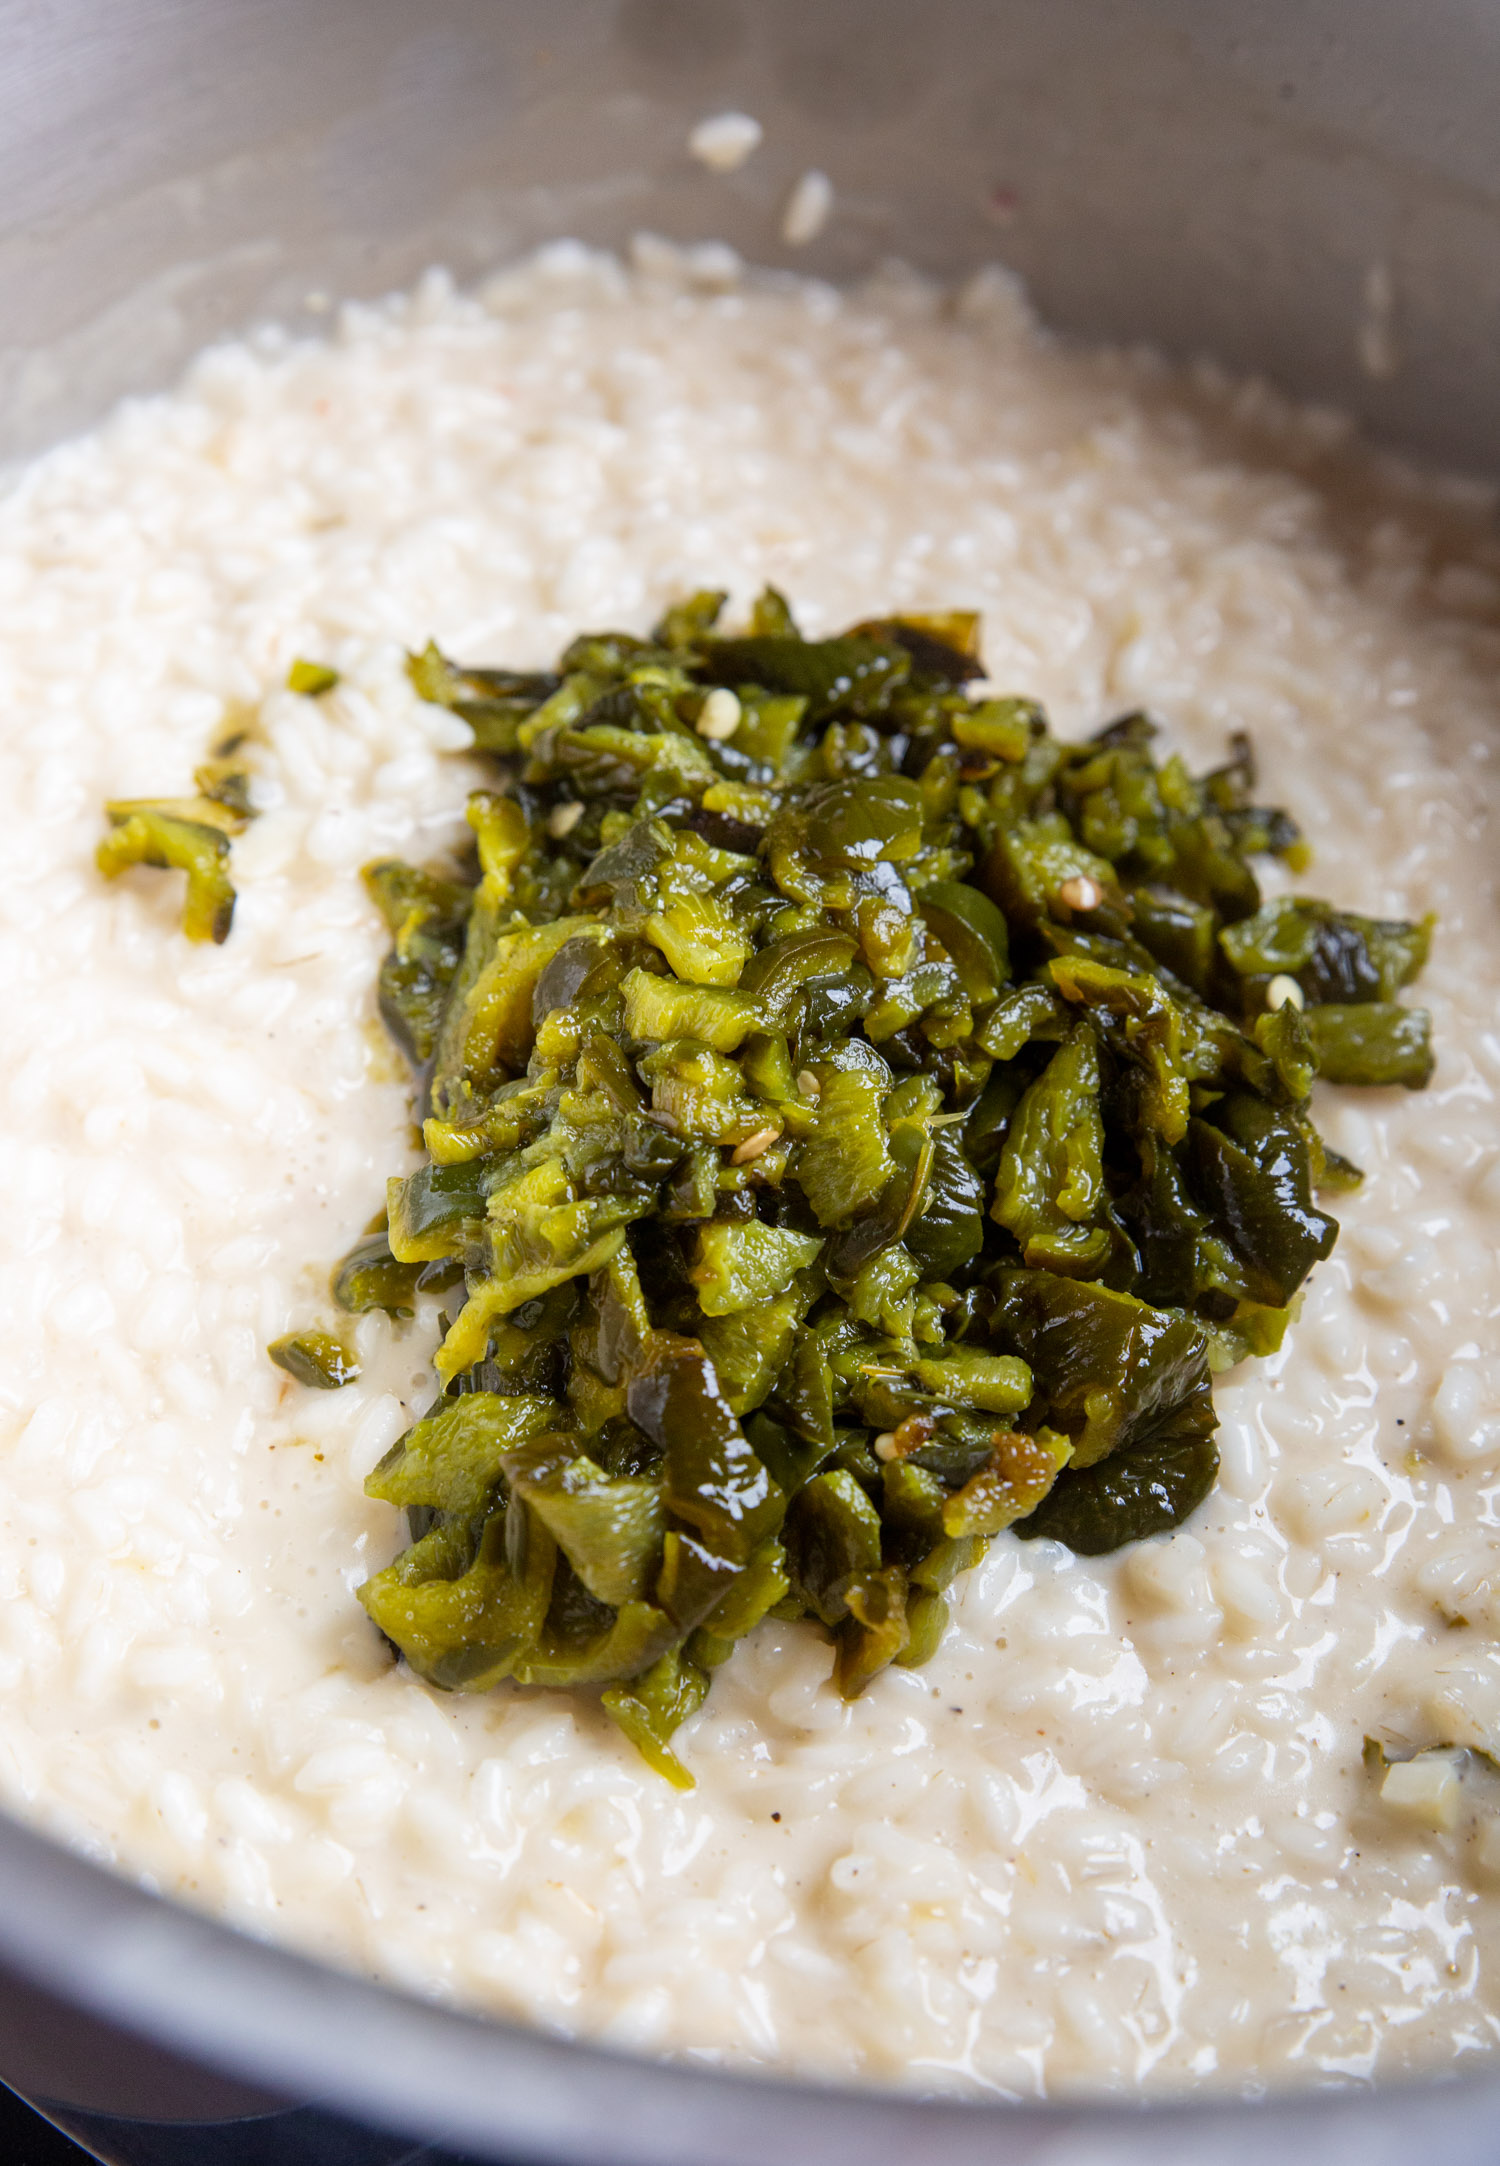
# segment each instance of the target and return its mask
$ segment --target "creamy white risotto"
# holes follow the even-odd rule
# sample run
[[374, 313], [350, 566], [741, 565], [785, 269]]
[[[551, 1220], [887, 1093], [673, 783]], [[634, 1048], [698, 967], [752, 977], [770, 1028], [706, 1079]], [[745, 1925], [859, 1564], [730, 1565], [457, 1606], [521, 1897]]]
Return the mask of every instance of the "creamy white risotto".
[[[844, 299], [817, 285], [742, 281], [728, 253], [652, 247], [633, 268], [564, 247], [464, 298], [435, 275], [411, 298], [349, 313], [328, 345], [266, 338], [209, 352], [173, 396], [131, 406], [23, 474], [0, 504], [0, 969], [5, 1027], [0, 1163], [8, 1214], [0, 1308], [0, 1795], [36, 1824], [200, 1907], [406, 1987], [654, 2051], [971, 2091], [1359, 2078], [1490, 2054], [1500, 2027], [1500, 1780], [1466, 1747], [1499, 1751], [1499, 955], [1490, 795], [1500, 688], [1500, 558], [1481, 496], [1375, 467], [1328, 418], [1290, 412], [1260, 390], [1050, 345], [998, 273], [951, 301], [898, 277]], [[1097, 1561], [1003, 1535], [964, 1583], [937, 1659], [841, 1702], [817, 1631], [769, 1621], [737, 1652], [679, 1741], [698, 1788], [671, 1791], [588, 1703], [548, 1693], [442, 1698], [395, 1665], [353, 1592], [406, 1538], [363, 1478], [428, 1400], [436, 1318], [358, 1321], [359, 1383], [320, 1395], [271, 1367], [266, 1341], [328, 1317], [327, 1275], [413, 1153], [407, 1075], [374, 1020], [373, 977], [387, 937], [357, 878], [373, 856], [437, 857], [460, 833], [468, 729], [412, 693], [403, 652], [432, 638], [465, 660], [544, 665], [581, 625], [647, 626], [666, 599], [711, 581], [745, 602], [769, 578], [815, 634], [877, 609], [980, 608], [990, 678], [1043, 699], [1066, 735], [1144, 703], [1200, 766], [1241, 727], [1316, 851], [1308, 885], [1352, 909], [1442, 921], [1422, 987], [1440, 1057], [1427, 1093], [1320, 1091], [1318, 1121], [1368, 1175], [1281, 1355], [1220, 1380], [1222, 1479], [1186, 1530]], [[92, 867], [103, 797], [182, 791], [227, 718], [251, 712], [260, 818], [234, 847], [239, 913], [222, 949], [183, 941], [176, 878], [138, 872], [107, 888]], [[336, 665], [341, 686], [317, 703], [278, 689], [299, 654]], [[1361, 1763], [1366, 1734], [1397, 1752], [1452, 1747], [1386, 1783]]]

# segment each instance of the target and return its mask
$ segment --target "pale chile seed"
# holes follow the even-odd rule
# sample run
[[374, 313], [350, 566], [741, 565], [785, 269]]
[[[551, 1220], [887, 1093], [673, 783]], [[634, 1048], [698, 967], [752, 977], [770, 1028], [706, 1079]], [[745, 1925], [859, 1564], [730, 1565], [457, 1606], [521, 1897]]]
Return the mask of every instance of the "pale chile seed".
[[731, 1154], [731, 1163], [735, 1165], [745, 1164], [759, 1157], [778, 1140], [781, 1132], [779, 1127], [768, 1125], [755, 1133], [740, 1144]]
[[714, 742], [725, 742], [734, 735], [739, 726], [742, 712], [741, 704], [736, 694], [728, 688], [720, 687], [710, 692], [704, 701], [696, 726], [697, 733], [704, 739]]
[[1081, 875], [1067, 878], [1058, 889], [1058, 897], [1068, 908], [1082, 912], [1090, 912], [1098, 908], [1103, 899], [1103, 890], [1099, 883], [1089, 876]]

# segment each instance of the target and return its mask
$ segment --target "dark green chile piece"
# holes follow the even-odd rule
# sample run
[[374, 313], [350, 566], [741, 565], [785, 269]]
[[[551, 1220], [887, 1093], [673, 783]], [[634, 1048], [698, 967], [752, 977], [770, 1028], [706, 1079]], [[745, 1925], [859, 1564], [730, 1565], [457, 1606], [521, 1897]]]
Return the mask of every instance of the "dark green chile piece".
[[1182, 1154], [1167, 1148], [1156, 1138], [1146, 1138], [1141, 1147], [1141, 1180], [1117, 1203], [1117, 1211], [1138, 1251], [1140, 1276], [1135, 1291], [1154, 1306], [1190, 1308], [1217, 1278], [1205, 1244], [1210, 1231], [1208, 1215], [1193, 1199]]
[[710, 1676], [677, 1647], [660, 1656], [643, 1674], [626, 1683], [607, 1688], [601, 1697], [605, 1709], [648, 1764], [676, 1788], [693, 1788], [693, 1780], [668, 1743], [678, 1726], [701, 1706], [709, 1688]]
[[965, 1158], [983, 1176], [992, 1178], [1001, 1156], [1011, 1120], [1030, 1080], [1028, 1073], [1019, 1063], [1008, 1062], [995, 1068], [979, 1098], [969, 1110], [963, 1133]]
[[703, 589], [666, 609], [651, 637], [660, 646], [671, 649], [694, 647], [712, 631], [729, 597], [725, 590]]
[[1308, 1008], [1305, 1015], [1318, 1074], [1331, 1084], [1381, 1086], [1399, 1085], [1414, 1090], [1426, 1087], [1434, 1068], [1429, 1012], [1383, 1000], [1355, 1005], [1327, 1004]]
[[407, 673], [420, 698], [449, 708], [471, 724], [477, 749], [500, 755], [515, 754], [520, 726], [558, 688], [561, 678], [550, 674], [483, 669], [460, 669], [451, 662], [431, 643], [422, 653], [408, 656]]
[[858, 1482], [845, 1470], [816, 1475], [800, 1492], [788, 1516], [784, 1538], [792, 1591], [826, 1625], [836, 1624], [849, 1613], [847, 1593], [854, 1577], [878, 1570], [881, 1560], [881, 1523], [878, 1511]]
[[1207, 994], [1215, 956], [1216, 919], [1213, 909], [1164, 888], [1141, 887], [1130, 892], [1133, 937], [1166, 969], [1200, 994]]
[[663, 1503], [658, 1485], [648, 1477], [608, 1474], [583, 1453], [535, 1472], [513, 1464], [509, 1476], [512, 1492], [523, 1499], [548, 1530], [587, 1591], [597, 1601], [617, 1610], [646, 1597], [655, 1578], [663, 1549]]
[[1154, 1431], [1131, 1448], [1080, 1472], [1065, 1470], [1048, 1496], [1015, 1530], [1021, 1539], [1054, 1538], [1080, 1554], [1099, 1555], [1180, 1525], [1206, 1497], [1216, 1478], [1219, 1460], [1212, 1438], [1213, 1418], [1211, 1396], [1206, 1385]]
[[448, 945], [456, 944], [461, 954], [463, 932], [473, 900], [472, 890], [458, 883], [442, 879], [399, 861], [380, 861], [366, 867], [362, 876], [368, 893], [380, 909], [392, 934], [411, 938], [415, 927], [434, 934], [441, 927]]
[[1007, 982], [1009, 971], [1009, 936], [1006, 921], [1000, 909], [980, 889], [957, 882], [936, 882], [924, 889], [917, 902], [922, 917], [952, 959], [966, 992], [975, 1003], [993, 998]]
[[698, 1343], [661, 1334], [648, 1347], [644, 1364], [631, 1379], [625, 1399], [630, 1418], [664, 1453], [663, 1495], [669, 1508], [696, 1529], [717, 1554], [743, 1560], [755, 1543], [779, 1521], [785, 1500], [751, 1447], [720, 1390], [713, 1366]]
[[903, 648], [911, 658], [912, 670], [917, 677], [934, 686], [955, 687], [983, 677], [986, 671], [977, 651], [979, 619], [973, 612], [957, 612], [928, 614], [912, 619], [887, 618], [866, 621], [852, 628], [854, 635]]
[[308, 1331], [286, 1335], [269, 1344], [267, 1352], [272, 1362], [304, 1386], [319, 1389], [337, 1389], [355, 1380], [360, 1373], [358, 1364], [339, 1341], [325, 1332]]
[[[1299, 1103], [1306, 1100], [1319, 1066], [1314, 1040], [1308, 1020], [1295, 1003], [1289, 1000], [1280, 1007], [1256, 1019], [1254, 1030], [1255, 1042], [1269, 1057], [1282, 1091], [1290, 1102]], [[1366, 1008], [1354, 1011], [1361, 1015], [1370, 1013]], [[1409, 1011], [1397, 1009], [1395, 1014], [1404, 1015]]]
[[943, 1127], [932, 1137], [932, 1159], [922, 1207], [904, 1231], [904, 1243], [929, 1280], [951, 1281], [982, 1252], [984, 1238], [985, 1183], [967, 1158], [960, 1131]]
[[1104, 1270], [1111, 1249], [1107, 1228], [1100, 1223], [1104, 1198], [1103, 1133], [1098, 1048], [1089, 1025], [1079, 1023], [1017, 1105], [1008, 1130], [997, 1175], [991, 1217], [1014, 1237], [1027, 1263], [1086, 1279]]
[[464, 1223], [484, 1218], [486, 1195], [486, 1170], [483, 1160], [450, 1165], [428, 1163], [404, 1181], [392, 1185], [388, 1241], [394, 1259], [398, 1252], [402, 1263], [431, 1261], [453, 1253]]
[[774, 692], [804, 697], [808, 700], [807, 721], [817, 724], [836, 713], [856, 719], [883, 714], [893, 692], [911, 673], [912, 657], [903, 646], [854, 636], [813, 642], [786, 636], [764, 636], [739, 639], [713, 639], [703, 648], [708, 676], [716, 683], [731, 686], [754, 684]]
[[248, 820], [257, 816], [250, 794], [251, 776], [240, 760], [232, 755], [236, 740], [230, 740], [231, 750], [200, 765], [194, 772], [194, 783], [203, 798], [223, 808], [238, 819]]
[[1324, 903], [1298, 898], [1284, 898], [1223, 931], [1219, 943], [1234, 969], [1242, 975], [1285, 974], [1295, 977], [1309, 1002], [1337, 1005], [1390, 1000], [1420, 972], [1429, 952], [1432, 922], [1378, 921], [1336, 910]]
[[556, 1549], [540, 1527], [519, 1544], [511, 1531], [523, 1506], [493, 1511], [475, 1531], [445, 1525], [435, 1527], [357, 1591], [377, 1627], [398, 1647], [414, 1671], [441, 1690], [482, 1691], [515, 1674], [518, 1661], [537, 1641], [548, 1607], [556, 1566]]
[[516, 1467], [515, 1454], [527, 1453], [519, 1471], [538, 1476], [565, 1466], [577, 1455], [576, 1441], [558, 1429], [562, 1411], [553, 1400], [539, 1393], [478, 1389], [444, 1397], [385, 1454], [366, 1481], [366, 1493], [405, 1509], [428, 1508], [455, 1524], [484, 1516], [496, 1500], [504, 1470]]
[[917, 785], [899, 776], [816, 784], [775, 814], [766, 833], [766, 854], [773, 877], [785, 893], [807, 903], [821, 901], [829, 888], [848, 889], [853, 875], [869, 874], [881, 863], [898, 866], [917, 857], [922, 845], [923, 805]]
[[394, 1258], [386, 1232], [365, 1236], [346, 1256], [334, 1272], [330, 1288], [338, 1305], [353, 1314], [379, 1309], [397, 1318], [413, 1315], [417, 1287], [423, 1265], [400, 1263]]
[[684, 1532], [674, 1530], [667, 1533], [660, 1576], [656, 1588], [656, 1598], [685, 1634], [702, 1624], [734, 1583], [743, 1567], [740, 1561], [720, 1555]]
[[903, 1566], [893, 1563], [852, 1577], [845, 1589], [844, 1599], [848, 1614], [836, 1631], [835, 1682], [843, 1698], [854, 1699], [877, 1674], [906, 1651], [912, 1638], [907, 1616], [908, 1580]]
[[363, 876], [366, 889], [381, 911], [396, 943], [382, 964], [378, 985], [378, 1007], [388, 1030], [415, 1064], [421, 1066], [431, 1059], [439, 1026], [464, 955], [467, 924], [473, 900], [472, 890], [394, 860], [366, 866]]
[[858, 949], [853, 936], [831, 927], [793, 933], [761, 950], [747, 965], [740, 979], [740, 990], [754, 997], [772, 1020], [778, 1022], [787, 1014], [794, 999], [810, 981], [838, 974], [851, 962]]
[[[750, 1415], [745, 1424], [747, 1438], [779, 1487], [790, 1497], [832, 1456], [837, 1446], [830, 1411], [825, 1422], [817, 1420], [819, 1410], [814, 1409], [807, 1427], [825, 1432], [810, 1439], [797, 1429], [761, 1410]], [[828, 1349], [811, 1331], [801, 1342], [798, 1365], [813, 1373]], [[783, 1409], [795, 1416], [797, 1378], [789, 1373], [783, 1376], [780, 1396]]]
[[448, 984], [421, 961], [401, 958], [393, 951], [381, 965], [377, 989], [377, 1006], [386, 1028], [416, 1066], [422, 1066], [431, 1058], [440, 1022], [447, 1004]]
[[[1067, 1005], [1049, 985], [1035, 982], [1008, 989], [986, 1010], [976, 1029], [975, 1040], [985, 1053], [998, 1062], [1010, 1065], [1028, 1044], [1039, 1041], [1057, 1043], [1067, 1036], [1073, 1024]], [[968, 1132], [975, 1132], [972, 1120]]]
[[623, 837], [599, 852], [579, 877], [576, 892], [579, 903], [588, 906], [612, 900], [617, 906], [643, 908], [658, 869], [671, 852], [670, 833], [661, 822], [647, 817], [636, 822]]
[[676, 1632], [669, 1617], [649, 1603], [629, 1600], [616, 1611], [592, 1598], [563, 1559], [559, 1558], [552, 1602], [540, 1634], [515, 1660], [514, 1674], [519, 1683], [553, 1689], [575, 1689], [608, 1685], [632, 1678], [669, 1650]]
[[1314, 1264], [1330, 1254], [1338, 1231], [1337, 1222], [1312, 1204], [1309, 1147], [1298, 1123], [1247, 1092], [1235, 1092], [1218, 1102], [1207, 1117], [1189, 1122], [1186, 1160], [1193, 1192], [1244, 1268], [1248, 1296], [1271, 1307], [1283, 1307], [1290, 1301]]
[[[1151, 1434], [1176, 1409], [1208, 1392], [1208, 1342], [1201, 1324], [1183, 1313], [1159, 1309], [1128, 1294], [1047, 1272], [1006, 1270], [993, 1275], [997, 1301], [990, 1328], [996, 1347], [1019, 1355], [1032, 1369], [1036, 1395], [1027, 1419], [1062, 1431], [1074, 1440], [1073, 1469], [1085, 1468]], [[1214, 1426], [1211, 1397], [1203, 1399], [1209, 1430]]]

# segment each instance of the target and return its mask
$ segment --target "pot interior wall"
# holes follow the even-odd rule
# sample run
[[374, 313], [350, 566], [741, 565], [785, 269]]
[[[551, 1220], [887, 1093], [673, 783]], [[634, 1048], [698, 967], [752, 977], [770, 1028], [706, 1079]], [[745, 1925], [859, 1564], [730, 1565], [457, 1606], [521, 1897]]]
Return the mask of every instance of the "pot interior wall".
[[[998, 257], [1026, 276], [1044, 314], [1062, 329], [1206, 353], [1352, 410], [1384, 437], [1462, 467], [1493, 467], [1500, 396], [1500, 168], [1492, 123], [1500, 81], [1500, 12], [1460, 0], [1133, 0], [535, 0], [0, 0], [0, 458], [15, 458], [86, 423], [121, 393], [159, 387], [207, 340], [269, 316], [309, 331], [327, 324], [330, 298], [382, 293], [439, 260], [463, 278], [556, 234], [618, 245], [638, 230], [727, 239], [752, 259], [846, 279], [893, 255], [949, 278]], [[957, 2165], [997, 2156], [990, 2123], [963, 2111], [825, 2101], [614, 2063], [415, 2009], [170, 1913], [13, 1832], [0, 1830], [0, 1948], [67, 1997], [303, 2096], [324, 2071], [332, 2096], [428, 2131], [427, 2098], [445, 2101], [444, 2131], [483, 2144], [496, 2095], [537, 2155], [608, 2155], [666, 2165], [709, 2156], [755, 2166], [797, 2144], [829, 2162], [909, 2154]], [[1072, 2134], [1092, 2158], [1252, 2157], [1219, 2111], [1105, 2138], [1086, 2114]], [[685, 150], [693, 122], [732, 104], [765, 123], [765, 145], [738, 174], [709, 175]], [[813, 247], [793, 253], [778, 238], [786, 192], [810, 165], [833, 177], [837, 212]], [[1425, 2098], [1363, 2114], [1352, 2141], [1366, 2160], [1395, 2159], [1440, 2118]], [[1442, 2121], [1448, 2159], [1488, 2156], [1490, 2108], [1452, 2092]], [[1006, 2158], [1057, 2158], [1063, 2124], [1038, 2114], [1007, 2121]]]
[[[1205, 353], [1352, 409], [1385, 436], [1462, 466], [1490, 464], [1500, 376], [1500, 181], [1492, 123], [1500, 60], [1500, 12], [1442, 0], [1243, 0], [1234, 9], [1164, 0], [653, 0], [10, 0], [0, 89], [0, 457], [16, 456], [83, 424], [120, 393], [163, 384], [202, 342], [268, 315], [307, 329], [325, 321], [328, 296], [379, 294], [438, 259], [464, 277], [559, 232], [614, 244], [645, 227], [687, 240], [721, 235], [752, 257], [846, 279], [892, 253], [947, 277], [999, 256], [1026, 275], [1045, 314], [1063, 329]], [[766, 145], [738, 175], [711, 176], [685, 152], [692, 122], [734, 104], [766, 124]], [[814, 247], [792, 254], [779, 242], [779, 210], [796, 175], [815, 164], [834, 178], [838, 210]]]

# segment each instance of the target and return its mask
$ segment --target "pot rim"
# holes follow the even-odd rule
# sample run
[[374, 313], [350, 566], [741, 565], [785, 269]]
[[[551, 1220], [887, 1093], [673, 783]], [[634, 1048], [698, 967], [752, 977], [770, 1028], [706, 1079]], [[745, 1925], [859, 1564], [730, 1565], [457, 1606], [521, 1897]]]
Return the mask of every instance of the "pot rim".
[[779, 2166], [795, 2151], [828, 2166], [876, 2166], [889, 2159], [929, 2166], [1177, 2166], [1211, 2155], [1219, 2166], [1309, 2154], [1371, 2166], [1409, 2162], [1415, 2140], [1441, 2145], [1445, 2166], [1490, 2159], [1500, 2105], [1500, 2079], [1442, 2077], [1381, 2088], [1212, 2100], [1081, 2099], [1023, 2104], [933, 2098], [658, 2061], [436, 2004], [324, 1965], [174, 1904], [0, 1814], [0, 1956], [43, 1987], [109, 2023], [287, 2097], [489, 2157], [615, 2166]]

